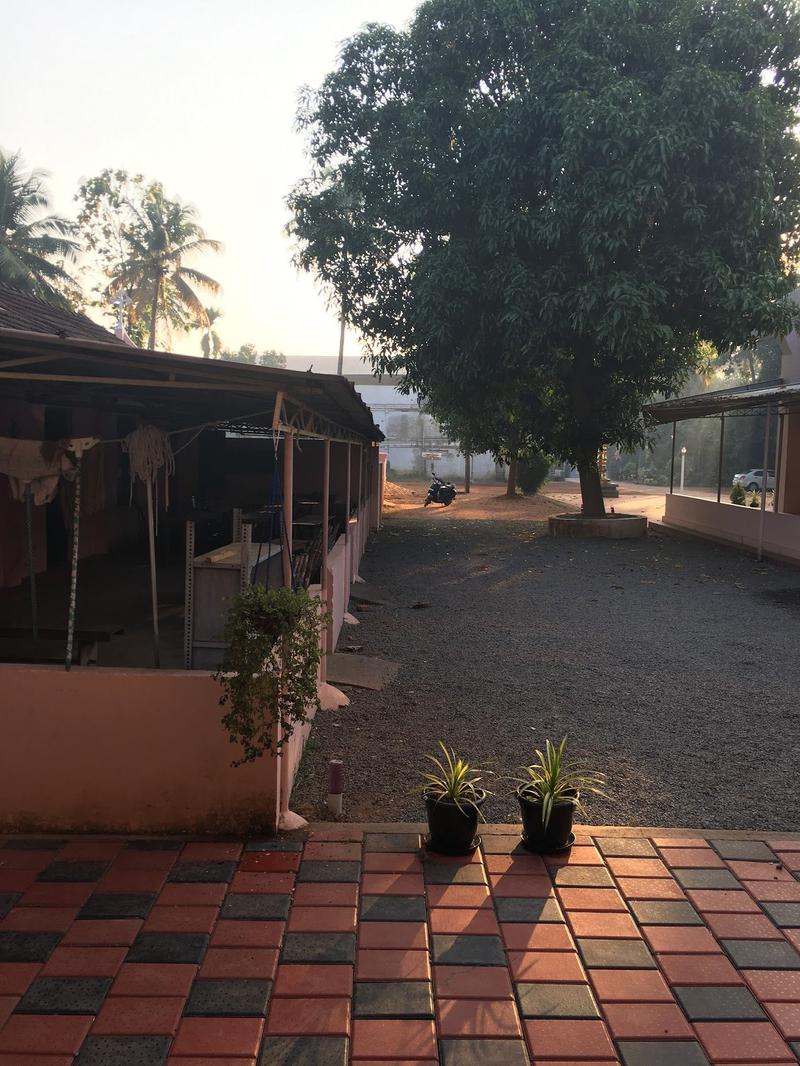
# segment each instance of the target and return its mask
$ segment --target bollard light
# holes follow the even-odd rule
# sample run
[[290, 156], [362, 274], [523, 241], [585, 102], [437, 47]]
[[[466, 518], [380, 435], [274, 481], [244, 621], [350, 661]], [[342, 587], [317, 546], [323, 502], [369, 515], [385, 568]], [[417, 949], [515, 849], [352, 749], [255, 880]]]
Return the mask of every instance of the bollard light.
[[330, 759], [328, 766], [328, 790], [327, 805], [330, 812], [336, 817], [341, 817], [342, 809], [344, 778], [344, 768], [342, 759]]

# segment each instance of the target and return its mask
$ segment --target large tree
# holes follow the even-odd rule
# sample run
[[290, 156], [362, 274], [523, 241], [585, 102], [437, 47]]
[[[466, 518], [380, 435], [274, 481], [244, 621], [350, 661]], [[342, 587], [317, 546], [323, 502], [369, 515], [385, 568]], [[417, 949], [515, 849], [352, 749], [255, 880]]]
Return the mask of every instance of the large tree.
[[[302, 258], [346, 303], [348, 320], [362, 332], [377, 370], [406, 371], [406, 385], [431, 398], [478, 391], [494, 376], [531, 403], [533, 430], [542, 411], [540, 446], [578, 465], [585, 512], [603, 513], [597, 455], [604, 442], [631, 447], [645, 438], [642, 403], [653, 394], [673, 392], [693, 366], [701, 339], [727, 350], [752, 336], [783, 333], [793, 322], [787, 295], [795, 282], [787, 263], [800, 229], [800, 167], [794, 129], [799, 93], [800, 20], [793, 0], [428, 0], [405, 31], [373, 24], [349, 41], [319, 91], [308, 93], [299, 119], [307, 132], [313, 172], [289, 197]], [[339, 238], [330, 240], [319, 208], [338, 194], [351, 208], [335, 218]]]
[[76, 240], [74, 223], [50, 212], [50, 202], [46, 184], [46, 174], [39, 170], [27, 171], [19, 153], [7, 155], [0, 149], [0, 279], [57, 306], [71, 305], [79, 296], [77, 285], [65, 266], [75, 262], [79, 246]]

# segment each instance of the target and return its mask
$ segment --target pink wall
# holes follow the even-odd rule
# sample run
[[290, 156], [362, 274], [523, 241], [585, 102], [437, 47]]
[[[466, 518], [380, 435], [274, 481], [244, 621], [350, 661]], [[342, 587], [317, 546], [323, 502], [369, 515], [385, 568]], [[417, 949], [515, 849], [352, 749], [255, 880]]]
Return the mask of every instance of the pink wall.
[[3, 828], [145, 832], [196, 830], [234, 832], [275, 827], [278, 775], [276, 760], [267, 759], [233, 769], [230, 764], [237, 754], [221, 724], [220, 689], [209, 673], [95, 668], [75, 668], [68, 673], [61, 668], [0, 664], [0, 688], [2, 692], [3, 742], [0, 751], [0, 824]]

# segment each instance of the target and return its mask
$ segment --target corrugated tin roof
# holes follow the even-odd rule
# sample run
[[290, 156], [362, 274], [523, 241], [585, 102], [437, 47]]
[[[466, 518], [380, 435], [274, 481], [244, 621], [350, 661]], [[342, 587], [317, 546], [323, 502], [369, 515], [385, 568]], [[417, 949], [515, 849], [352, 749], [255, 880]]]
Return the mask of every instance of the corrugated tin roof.
[[800, 383], [784, 384], [781, 379], [763, 382], [679, 398], [670, 399], [646, 405], [645, 410], [659, 423], [665, 423], [722, 414], [727, 411], [764, 407], [771, 403], [783, 404], [800, 402]]

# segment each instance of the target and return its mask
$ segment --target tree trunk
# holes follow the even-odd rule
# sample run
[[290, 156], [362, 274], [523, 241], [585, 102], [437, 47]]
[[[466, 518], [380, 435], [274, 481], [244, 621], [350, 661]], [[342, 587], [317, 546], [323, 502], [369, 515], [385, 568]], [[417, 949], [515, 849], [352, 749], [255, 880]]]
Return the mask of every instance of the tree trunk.
[[158, 306], [160, 295], [160, 276], [156, 280], [154, 289], [150, 320], [150, 327], [148, 344], [148, 348], [152, 350], [155, 348], [158, 310]]
[[467, 453], [464, 458], [465, 463], [464, 488], [464, 493], [469, 495], [471, 486], [471, 456]]
[[516, 457], [509, 462], [506, 495], [509, 496], [516, 496], [517, 474], [518, 461]]
[[602, 495], [600, 474], [596, 456], [592, 459], [579, 461], [578, 465], [583, 509], [583, 514], [587, 517], [601, 517], [605, 515], [604, 499]]

